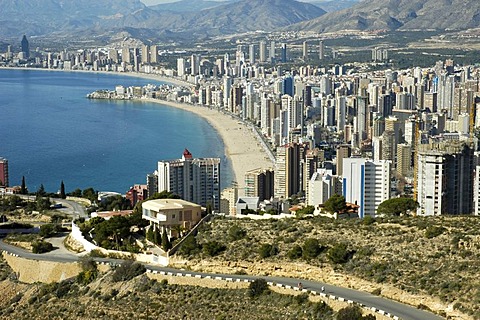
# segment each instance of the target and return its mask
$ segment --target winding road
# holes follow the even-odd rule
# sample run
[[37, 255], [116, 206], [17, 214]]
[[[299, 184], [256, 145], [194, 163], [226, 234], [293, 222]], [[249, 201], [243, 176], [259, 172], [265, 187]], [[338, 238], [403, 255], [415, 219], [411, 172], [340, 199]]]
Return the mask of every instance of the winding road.
[[[158, 273], [175, 276], [188, 276], [192, 277], [220, 279], [232, 281], [252, 281], [256, 279], [262, 278], [271, 284], [288, 288], [298, 289], [298, 285], [301, 281], [303, 287], [303, 291], [311, 292], [344, 301], [355, 302], [367, 308], [395, 319], [414, 320], [438, 320], [443, 318], [426, 311], [420, 310], [410, 306], [384, 298], [376, 296], [366, 292], [335, 286], [310, 280], [278, 277], [272, 277], [241, 275], [216, 274], [190, 271], [179, 269], [149, 265], [145, 265], [148, 272]], [[72, 253], [58, 252], [53, 251], [45, 254], [33, 254], [22, 249], [5, 243], [0, 238], [0, 250], [28, 259], [65, 263], [78, 261], [79, 256]], [[96, 262], [115, 265], [121, 264], [122, 260], [106, 258], [95, 258]], [[324, 286], [325, 292], [321, 291]]]

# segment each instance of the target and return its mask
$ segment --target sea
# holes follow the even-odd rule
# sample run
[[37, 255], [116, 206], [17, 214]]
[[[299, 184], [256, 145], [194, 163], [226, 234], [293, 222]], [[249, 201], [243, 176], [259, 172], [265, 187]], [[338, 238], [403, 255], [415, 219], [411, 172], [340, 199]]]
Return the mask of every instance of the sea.
[[231, 184], [233, 175], [231, 164], [225, 154], [225, 146], [217, 131], [204, 119], [190, 112], [159, 104], [133, 101], [90, 100], [86, 98], [87, 94], [99, 89], [113, 90], [116, 85], [137, 86], [163, 83], [151, 80], [119, 75], [88, 72], [63, 72], [31, 70], [0, 69], [0, 157], [8, 158], [10, 185], [20, 185], [24, 175], [29, 191], [36, 191], [42, 184], [47, 192], [57, 192], [63, 180], [67, 192], [91, 187], [99, 191], [109, 191], [125, 193], [133, 184], [146, 184], [146, 175], [155, 171], [159, 160], [181, 159], [184, 149], [188, 149], [195, 157], [217, 157], [221, 159], [221, 186], [226, 187]]

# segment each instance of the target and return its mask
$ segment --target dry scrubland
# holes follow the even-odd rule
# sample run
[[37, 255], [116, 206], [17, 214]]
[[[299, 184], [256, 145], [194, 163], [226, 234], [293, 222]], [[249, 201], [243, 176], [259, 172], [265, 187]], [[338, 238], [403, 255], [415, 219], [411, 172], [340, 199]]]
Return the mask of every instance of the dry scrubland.
[[[197, 279], [175, 278], [166, 279], [159, 275], [141, 275], [129, 280], [117, 282], [113, 280], [115, 272], [100, 273], [98, 279], [87, 285], [82, 284], [74, 279], [50, 284], [22, 284], [7, 278], [12, 272], [2, 257], [0, 261], [3, 281], [0, 282], [0, 319], [7, 319], [185, 319], [336, 319], [336, 312], [328, 305], [316, 298], [310, 298], [305, 294], [290, 295], [269, 291], [254, 298], [250, 297], [245, 284], [219, 282], [211, 283], [203, 283], [199, 286], [188, 283]], [[346, 308], [344, 304], [334, 306], [335, 309]]]
[[[187, 259], [176, 264], [189, 268], [204, 271], [213, 270], [234, 273], [240, 273], [291, 276], [319, 280], [380, 294], [422, 308], [430, 309], [443, 316], [459, 319], [480, 319], [480, 220], [474, 217], [411, 218], [395, 218], [335, 221], [322, 218], [260, 221], [217, 219], [205, 226], [195, 238], [200, 247], [182, 255]], [[226, 249], [213, 257], [205, 248], [205, 244], [211, 243], [213, 238], [217, 241], [217, 246]], [[265, 250], [268, 244], [278, 249], [269, 252], [275, 255], [269, 257]]]

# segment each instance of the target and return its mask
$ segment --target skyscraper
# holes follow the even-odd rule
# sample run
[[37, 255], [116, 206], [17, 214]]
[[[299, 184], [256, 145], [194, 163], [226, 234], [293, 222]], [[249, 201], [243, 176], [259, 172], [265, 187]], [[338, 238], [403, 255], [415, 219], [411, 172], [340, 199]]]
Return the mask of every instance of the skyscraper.
[[9, 185], [9, 179], [8, 164], [8, 160], [4, 158], [0, 157], [0, 186], [8, 187]]
[[343, 194], [347, 202], [359, 205], [359, 218], [363, 218], [367, 215], [374, 216], [379, 205], [384, 201], [390, 199], [390, 189], [391, 167], [390, 162], [385, 160], [375, 161], [363, 158], [348, 158], [343, 160]]
[[325, 49], [323, 41], [320, 41], [319, 44], [319, 59], [322, 60], [325, 58]]
[[159, 46], [154, 45], [150, 47], [150, 62], [153, 64], [157, 64], [159, 62], [158, 47]]
[[308, 60], [308, 43], [309, 42], [305, 41], [303, 43], [302, 49], [303, 47], [303, 54], [302, 56], [304, 61]]
[[26, 35], [24, 35], [21, 41], [21, 49], [24, 54], [25, 59], [30, 57], [30, 55], [29, 43], [26, 37]]
[[249, 49], [249, 59], [251, 64], [254, 64], [255, 62], [255, 50], [256, 52], [255, 44], [250, 44]]
[[286, 43], [282, 43], [281, 52], [281, 61], [282, 63], [286, 63], [287, 61], [287, 45]]
[[205, 206], [210, 202], [214, 209], [219, 209], [220, 201], [220, 158], [193, 158], [192, 154], [185, 148], [182, 159], [167, 161], [158, 161], [158, 192], [168, 191], [178, 195], [184, 200], [196, 203]]
[[261, 41], [259, 47], [259, 62], [262, 63], [266, 62], [267, 53], [266, 50], [266, 43], [265, 41]]
[[418, 192], [417, 200], [420, 206], [417, 211], [418, 215], [471, 214], [473, 210], [473, 174], [474, 170], [473, 159], [473, 151], [470, 145], [464, 142], [451, 140], [443, 142], [419, 145], [418, 150], [417, 161], [418, 165], [415, 169], [417, 173], [416, 184], [417, 194]]
[[150, 47], [147, 45], [143, 45], [142, 48], [142, 58], [141, 60], [143, 64], [149, 64], [150, 62]]

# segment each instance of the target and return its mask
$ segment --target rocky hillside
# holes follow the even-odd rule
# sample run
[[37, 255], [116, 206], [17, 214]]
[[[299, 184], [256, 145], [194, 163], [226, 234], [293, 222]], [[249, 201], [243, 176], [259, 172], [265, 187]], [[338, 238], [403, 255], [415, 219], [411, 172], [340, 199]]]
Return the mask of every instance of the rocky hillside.
[[146, 34], [154, 33], [159, 34], [170, 32], [182, 34], [187, 32], [191, 37], [208, 34], [215, 35], [261, 30], [270, 31], [323, 15], [325, 11], [313, 5], [292, 0], [243, 0], [232, 3], [228, 3], [204, 10], [197, 10], [189, 12], [174, 12], [163, 10], [154, 10], [144, 5], [138, 0], [99, 0], [86, 7], [82, 2], [54, 0], [45, 1], [35, 0], [26, 2], [13, 0], [0, 0], [0, 21], [5, 28], [0, 36], [41, 35], [55, 33], [61, 35], [79, 32], [90, 36], [104, 34], [108, 32], [118, 32], [127, 30], [131, 33], [141, 30]]
[[475, 0], [382, 0], [365, 0], [352, 7], [336, 12], [332, 12], [320, 17], [291, 27], [290, 29], [297, 30], [308, 30], [318, 32], [324, 32], [344, 30], [399, 30], [455, 29], [466, 29], [480, 26], [480, 2]]

